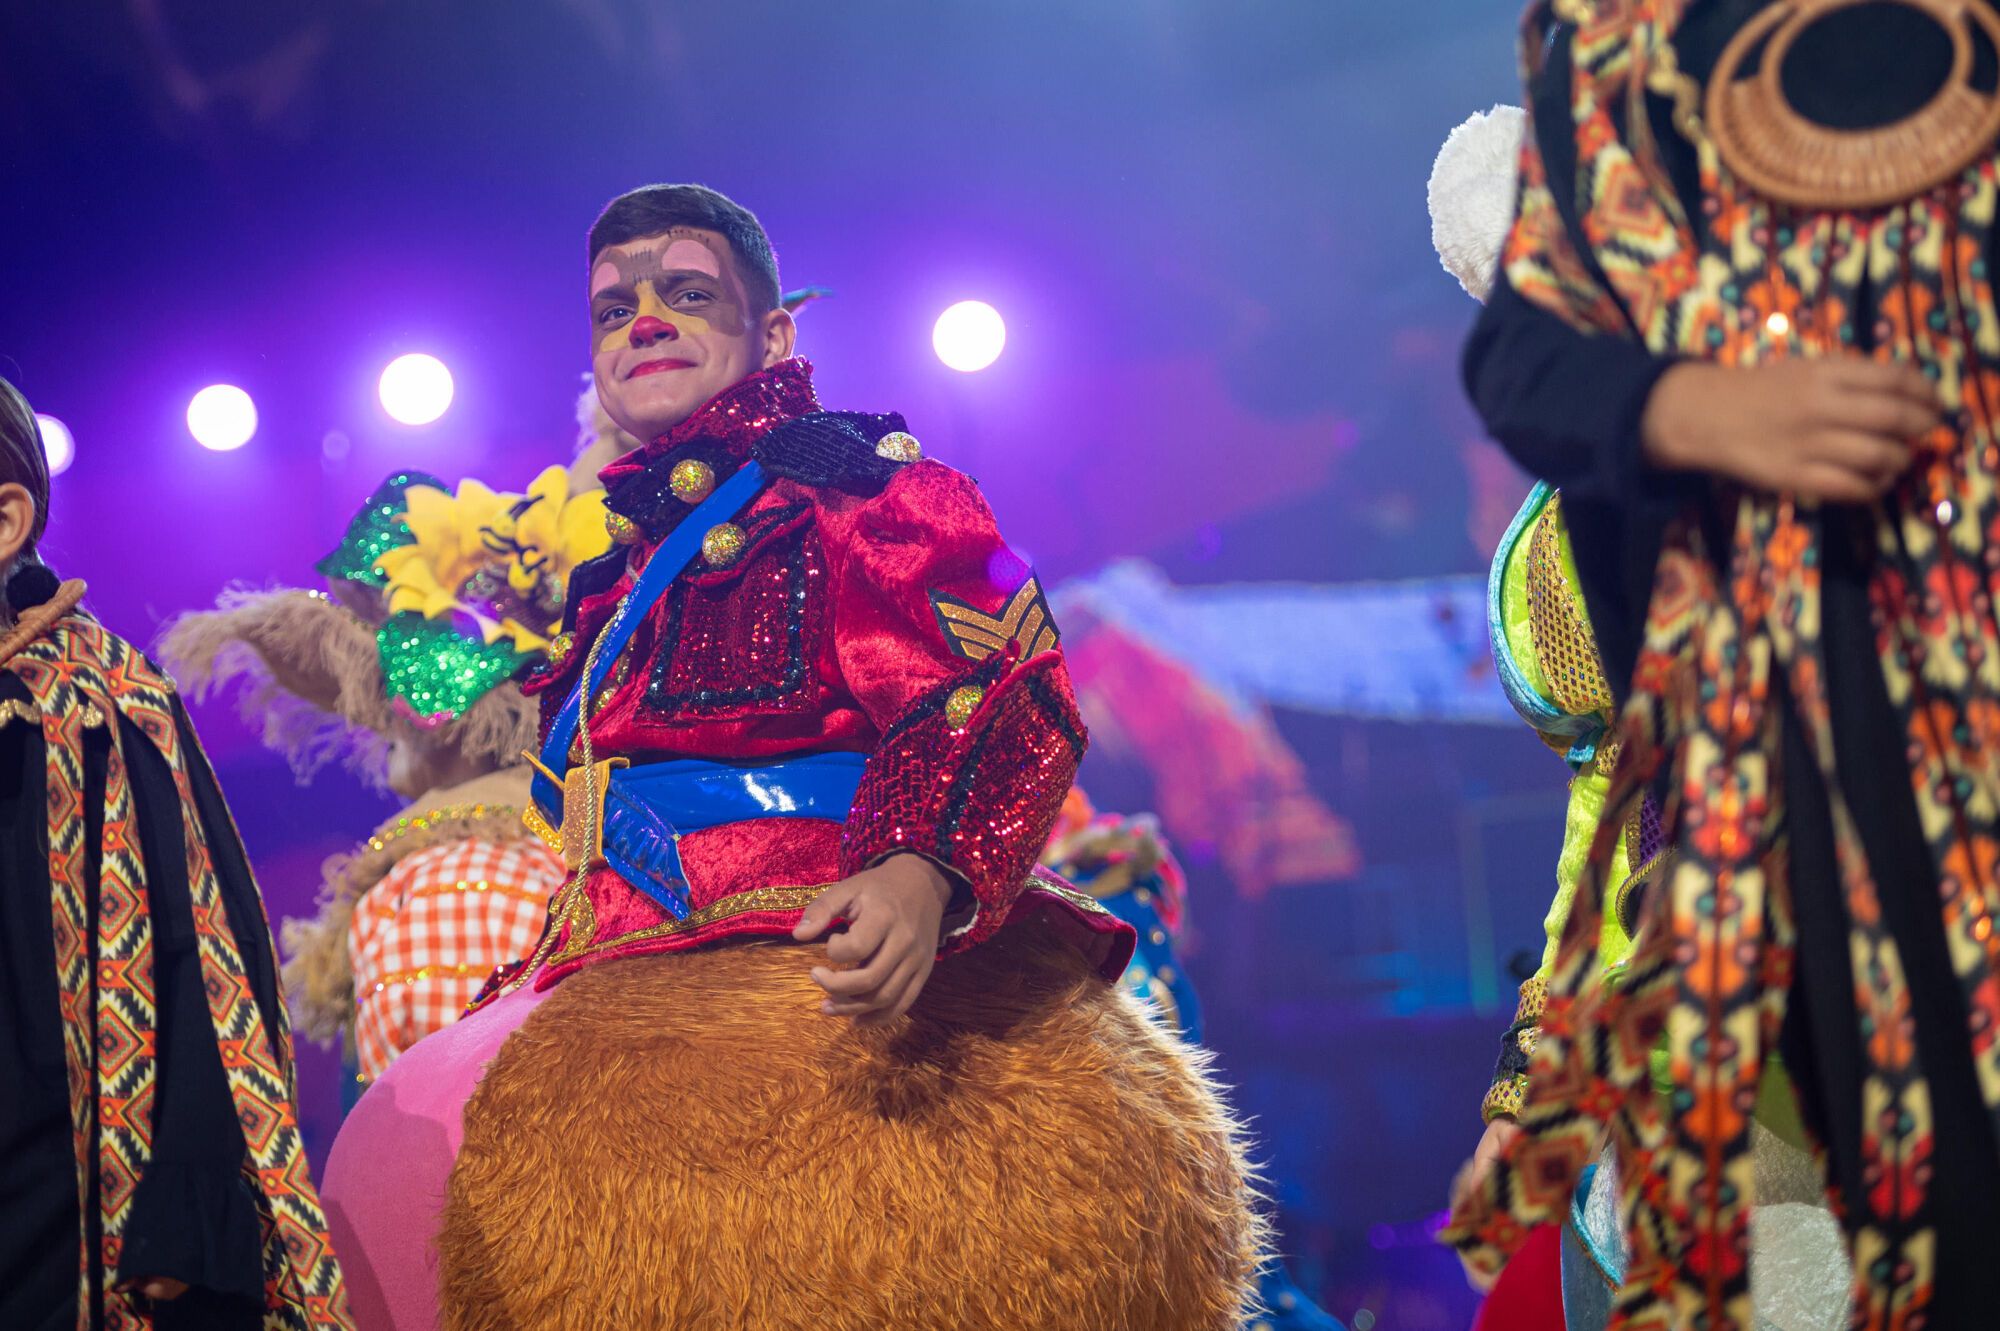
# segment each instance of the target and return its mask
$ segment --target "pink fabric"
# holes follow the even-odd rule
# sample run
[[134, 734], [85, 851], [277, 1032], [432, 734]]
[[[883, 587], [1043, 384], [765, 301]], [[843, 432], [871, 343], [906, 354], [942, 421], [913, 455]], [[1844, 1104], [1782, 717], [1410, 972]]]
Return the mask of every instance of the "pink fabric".
[[358, 1331], [433, 1331], [438, 1324], [435, 1239], [452, 1166], [463, 1137], [461, 1113], [491, 1058], [548, 994], [526, 985], [478, 1012], [419, 1041], [370, 1086], [347, 1117], [330, 1151], [321, 1190], [335, 1249], [345, 1270], [351, 1307]]

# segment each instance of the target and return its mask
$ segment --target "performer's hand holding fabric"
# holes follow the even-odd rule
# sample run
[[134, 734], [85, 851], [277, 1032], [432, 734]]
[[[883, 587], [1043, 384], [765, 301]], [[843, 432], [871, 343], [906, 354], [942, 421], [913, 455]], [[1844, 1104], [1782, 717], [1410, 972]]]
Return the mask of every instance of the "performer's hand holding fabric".
[[1728, 478], [1761, 490], [1838, 503], [1866, 503], [1888, 491], [1910, 464], [1912, 444], [1941, 423], [1939, 402], [1930, 381], [1912, 365], [1848, 357], [1822, 360], [1786, 359], [1742, 369], [1688, 361], [1668, 371], [1654, 386], [1642, 419], [1642, 446], [1648, 462], [1665, 470], [1698, 471]]
[[[1452, 1189], [1452, 1200], [1455, 1208], [1460, 1197], [1480, 1185], [1491, 1172], [1509, 1143], [1520, 1134], [1520, 1126], [1513, 1118], [1497, 1117], [1488, 1123], [1473, 1155], [1461, 1171]], [[1490, 1291], [1495, 1279], [1467, 1265], [1466, 1272], [1469, 1283], [1480, 1292]]]
[[883, 1024], [904, 1014], [919, 996], [935, 962], [945, 910], [954, 896], [955, 884], [936, 864], [919, 854], [896, 854], [828, 888], [807, 907], [792, 936], [806, 942], [827, 934], [837, 920], [846, 920], [846, 929], [828, 939], [826, 966], [814, 967], [810, 976], [830, 995], [821, 1009], [829, 1015], [855, 1017], [864, 1024]]

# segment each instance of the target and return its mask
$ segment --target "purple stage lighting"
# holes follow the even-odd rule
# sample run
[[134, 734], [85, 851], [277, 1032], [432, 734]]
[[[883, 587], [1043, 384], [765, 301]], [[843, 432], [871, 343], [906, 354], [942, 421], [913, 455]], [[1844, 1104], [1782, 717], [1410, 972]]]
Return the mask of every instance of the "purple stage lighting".
[[203, 447], [215, 451], [230, 451], [241, 447], [255, 435], [258, 422], [256, 408], [249, 394], [240, 388], [226, 384], [216, 384], [202, 389], [193, 396], [187, 409], [186, 420], [191, 434]]
[[49, 471], [52, 475], [59, 475], [68, 469], [74, 459], [75, 448], [72, 432], [59, 418], [37, 412], [36, 419], [43, 444]]
[[398, 356], [383, 371], [377, 388], [383, 409], [394, 419], [406, 425], [423, 425], [438, 420], [450, 406], [454, 395], [454, 383], [448, 368], [437, 358], [422, 352]]
[[962, 372], [979, 371], [993, 364], [1004, 349], [1006, 334], [1004, 322], [995, 307], [980, 301], [968, 300], [953, 304], [939, 316], [933, 331], [933, 345], [940, 359], [949, 367]]

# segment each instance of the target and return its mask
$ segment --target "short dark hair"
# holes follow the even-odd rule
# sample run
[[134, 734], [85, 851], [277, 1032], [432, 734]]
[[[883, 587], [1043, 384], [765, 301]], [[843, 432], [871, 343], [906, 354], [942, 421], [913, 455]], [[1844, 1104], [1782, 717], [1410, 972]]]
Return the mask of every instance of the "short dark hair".
[[767, 235], [755, 215], [716, 190], [693, 184], [656, 184], [632, 190], [609, 202], [594, 223], [587, 238], [591, 264], [605, 248], [664, 233], [677, 226], [714, 231], [727, 239], [747, 289], [760, 314], [777, 308], [782, 298], [777, 263]]
[[36, 515], [30, 536], [21, 553], [23, 562], [37, 562], [35, 547], [47, 525], [50, 479], [46, 454], [35, 415], [28, 402], [10, 382], [0, 377], [0, 483], [19, 483], [27, 489], [34, 503]]

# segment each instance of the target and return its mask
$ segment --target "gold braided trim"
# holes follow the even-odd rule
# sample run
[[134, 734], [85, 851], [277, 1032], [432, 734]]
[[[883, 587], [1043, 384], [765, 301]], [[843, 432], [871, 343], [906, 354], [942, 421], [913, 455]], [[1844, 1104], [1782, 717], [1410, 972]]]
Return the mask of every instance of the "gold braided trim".
[[[677, 921], [669, 920], [605, 940], [593, 939], [595, 917], [586, 892], [576, 891], [572, 900], [559, 906], [562, 920], [572, 925], [569, 943], [548, 958], [549, 965], [557, 965], [624, 946], [691, 932], [721, 921], [750, 913], [802, 910], [829, 885], [811, 886], [781, 886], [753, 889], [723, 897]], [[572, 895], [566, 887], [564, 896]]]
[[1658, 852], [1625, 880], [1614, 892], [1612, 908], [1616, 919], [1628, 938], [1635, 937], [1638, 927], [1638, 908], [1642, 894], [1640, 889], [1659, 876], [1662, 869], [1673, 858], [1674, 850], [1670, 847]]
[[361, 898], [407, 856], [441, 843], [474, 838], [498, 844], [534, 840], [522, 826], [520, 810], [511, 804], [460, 803], [391, 818], [355, 851], [329, 857], [324, 866], [317, 918], [284, 920], [281, 933], [287, 957], [280, 971], [300, 1032], [323, 1044], [338, 1039], [351, 1054], [356, 1007], [353, 970], [347, 944], [354, 909]]
[[[1595, 758], [1595, 766], [1598, 773], [1608, 779], [1615, 774], [1621, 753], [1620, 742], [1614, 739], [1607, 739], [1598, 745]], [[1637, 844], [1637, 829], [1639, 825], [1639, 809], [1635, 806], [1628, 823], [1628, 830], [1632, 831], [1634, 836], [1633, 845]]]
[[14, 699], [0, 699], [0, 726], [9, 722], [18, 721], [37, 726], [40, 722], [40, 711], [33, 704]]

